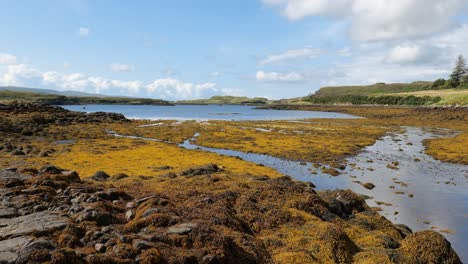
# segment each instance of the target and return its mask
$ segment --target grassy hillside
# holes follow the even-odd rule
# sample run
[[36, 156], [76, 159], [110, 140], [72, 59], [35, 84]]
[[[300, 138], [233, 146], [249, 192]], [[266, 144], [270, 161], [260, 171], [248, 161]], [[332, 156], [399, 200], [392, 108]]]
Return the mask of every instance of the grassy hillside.
[[437, 105], [468, 105], [468, 89], [443, 89], [441, 90], [425, 90], [412, 92], [396, 93], [389, 93], [384, 95], [393, 96], [413, 96], [422, 97], [426, 96], [435, 97], [441, 97], [441, 101], [438, 102]]
[[164, 100], [156, 99], [140, 98], [118, 97], [85, 97], [67, 96], [50, 94], [46, 94], [27, 92], [23, 92], [4, 90], [6, 91], [0, 91], [0, 101], [10, 101], [14, 100], [31, 101], [39, 102], [49, 104], [59, 105], [74, 104], [126, 104], [141, 105], [145, 104], [152, 105], [170, 105], [172, 104]]
[[241, 104], [264, 104], [268, 103], [268, 99], [260, 97], [250, 98], [246, 97], [230, 96], [213, 96], [212, 98], [206, 99], [190, 100], [178, 101], [175, 103], [180, 104], [232, 104], [236, 105]]
[[59, 91], [50, 89], [32, 88], [25, 87], [9, 86], [0, 86], [0, 91], [6, 91], [23, 92], [34, 93], [43, 94], [68, 96], [77, 97], [107, 97], [106, 95], [98, 94], [94, 94], [76, 91]]
[[432, 82], [415, 82], [411, 83], [395, 83], [391, 84], [379, 83], [371, 85], [355, 86], [333, 86], [320, 88], [314, 95], [317, 96], [334, 96], [357, 95], [374, 95], [378, 94], [391, 93], [410, 92], [431, 89]]

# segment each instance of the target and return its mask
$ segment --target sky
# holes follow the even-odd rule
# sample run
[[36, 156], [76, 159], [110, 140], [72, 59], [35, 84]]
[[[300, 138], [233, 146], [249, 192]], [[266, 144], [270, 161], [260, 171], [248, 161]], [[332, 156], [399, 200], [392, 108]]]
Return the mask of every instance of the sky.
[[468, 55], [468, 0], [196, 0], [115, 1], [107, 0], [0, 0], [0, 86], [17, 86], [166, 99], [175, 100], [206, 98], [213, 95], [260, 96], [275, 99], [303, 96], [312, 93], [323, 86], [372, 84], [378, 82], [407, 82], [448, 78], [458, 54]]

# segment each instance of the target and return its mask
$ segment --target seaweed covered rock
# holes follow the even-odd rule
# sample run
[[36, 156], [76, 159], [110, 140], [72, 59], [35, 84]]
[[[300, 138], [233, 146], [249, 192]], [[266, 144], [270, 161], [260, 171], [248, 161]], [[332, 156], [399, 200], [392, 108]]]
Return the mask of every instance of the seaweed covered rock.
[[434, 231], [428, 230], [414, 233], [410, 235], [403, 240], [400, 250], [407, 258], [408, 263], [462, 263], [448, 241], [440, 234]]
[[[294, 181], [289, 177], [272, 178], [261, 181], [252, 181], [222, 190], [206, 188], [195, 191], [188, 188], [161, 193], [125, 186], [120, 188], [90, 181], [82, 181], [76, 173], [48, 165], [40, 170], [29, 169], [25, 170], [8, 169], [0, 172], [0, 223], [0, 263], [201, 263], [370, 263], [461, 263], [456, 254], [443, 236], [432, 231], [413, 233], [407, 228], [395, 226], [366, 205], [362, 197], [348, 190], [324, 191], [316, 192], [312, 184]], [[205, 180], [210, 183], [208, 174], [197, 178], [181, 177], [174, 179], [188, 183], [206, 185]], [[12, 179], [21, 182], [8, 187]]]

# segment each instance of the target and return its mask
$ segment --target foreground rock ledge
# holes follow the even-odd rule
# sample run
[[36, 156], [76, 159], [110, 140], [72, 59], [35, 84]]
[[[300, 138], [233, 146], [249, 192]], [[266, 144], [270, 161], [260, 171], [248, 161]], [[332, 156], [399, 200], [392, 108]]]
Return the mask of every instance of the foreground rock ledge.
[[[426, 231], [413, 233], [406, 226], [395, 226], [369, 208], [361, 197], [349, 191], [329, 191], [321, 193], [314, 192], [312, 184], [293, 181], [287, 177], [257, 181], [257, 191], [244, 193], [230, 192], [214, 193], [202, 199], [194, 192], [195, 201], [188, 206], [177, 199], [179, 194], [169, 197], [156, 193], [128, 193], [110, 186], [81, 180], [75, 172], [65, 171], [52, 165], [40, 170], [31, 169], [20, 171], [13, 169], [0, 171], [0, 263], [267, 263], [284, 262], [288, 255], [274, 252], [288, 241], [266, 239], [268, 233], [274, 234], [279, 226], [303, 227], [305, 221], [302, 217], [288, 215], [280, 208], [260, 206], [266, 199], [285, 200], [285, 205], [320, 219], [324, 223], [305, 231], [318, 239], [318, 245], [314, 252], [304, 250], [304, 259], [290, 259], [298, 264], [313, 257], [317, 263], [461, 263], [448, 241], [441, 235], [433, 231]], [[366, 226], [372, 241], [379, 239], [379, 243], [366, 246], [366, 242], [353, 241], [344, 229], [345, 225]], [[377, 233], [384, 227], [394, 236], [371, 236]], [[304, 199], [292, 202], [287, 200], [287, 196], [298, 196]], [[369, 221], [364, 222], [356, 214], [365, 214]]]

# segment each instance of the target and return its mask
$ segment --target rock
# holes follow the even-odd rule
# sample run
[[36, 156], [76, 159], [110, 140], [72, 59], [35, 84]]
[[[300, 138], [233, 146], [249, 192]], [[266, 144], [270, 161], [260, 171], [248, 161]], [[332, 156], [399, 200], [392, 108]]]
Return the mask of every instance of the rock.
[[137, 239], [133, 240], [133, 247], [138, 250], [142, 250], [149, 249], [154, 247], [154, 244], [148, 241], [140, 239]]
[[205, 165], [188, 169], [182, 172], [181, 173], [182, 176], [193, 176], [204, 175], [213, 173], [217, 172], [222, 171], [216, 164], [209, 164]]
[[130, 245], [125, 243], [121, 243], [119, 244], [118, 244], [113, 247], [113, 254], [119, 258], [126, 259], [133, 259], [136, 255], [135, 249]]
[[128, 210], [125, 215], [126, 220], [128, 221], [132, 220], [134, 216], [134, 212], [132, 210]]
[[18, 149], [16, 149], [12, 151], [11, 150], [10, 154], [18, 156], [22, 156], [26, 155], [24, 152]]
[[68, 218], [61, 216], [60, 213], [55, 212], [41, 211], [43, 212], [34, 213], [14, 218], [7, 219], [3, 219], [0, 228], [0, 239], [3, 238], [13, 237], [25, 235], [42, 234], [51, 232], [55, 230], [64, 228], [69, 222]]
[[48, 157], [49, 155], [50, 154], [46, 151], [41, 151], [38, 155], [38, 157]]
[[150, 208], [141, 215], [142, 218], [147, 217], [155, 213], [159, 213], [161, 211], [157, 208]]
[[95, 210], [90, 210], [81, 213], [77, 216], [76, 220], [79, 222], [90, 221], [94, 221], [96, 222], [98, 226], [107, 226], [111, 224], [112, 224], [112, 219], [113, 219], [111, 214], [107, 212], [103, 212]]
[[451, 244], [440, 234], [431, 230], [417, 232], [406, 237], [401, 243], [400, 251], [408, 258], [408, 263], [453, 263], [455, 264], [462, 263], [458, 256], [451, 246]]
[[367, 189], [371, 190], [375, 188], [375, 185], [372, 183], [362, 183], [364, 184], [360, 184]]
[[9, 218], [16, 217], [17, 215], [17, 210], [14, 208], [0, 208], [0, 218]]
[[184, 223], [174, 226], [170, 227], [167, 229], [167, 233], [170, 234], [184, 235], [189, 233], [195, 228], [199, 225], [195, 223]]
[[270, 179], [270, 177], [266, 176], [254, 176], [250, 178], [252, 179], [250, 180], [259, 181], [266, 181]]
[[96, 243], [94, 247], [96, 251], [96, 252], [100, 253], [104, 253], [106, 250], [106, 248], [104, 244], [102, 243]]
[[61, 174], [67, 177], [67, 180], [71, 182], [80, 182], [81, 179], [80, 178], [77, 172], [75, 171], [62, 171]]
[[[139, 259], [139, 263], [144, 264], [162, 264], [167, 262], [163, 260], [161, 253], [157, 249], [153, 248], [152, 248], [142, 252]], [[206, 262], [204, 263], [208, 263], [210, 262]]]
[[61, 174], [63, 170], [60, 168], [55, 166], [49, 165], [47, 166], [45, 166], [40, 169], [40, 173], [43, 174]]
[[8, 170], [4, 170], [0, 171], [0, 181], [8, 181], [13, 179], [24, 180], [28, 178], [30, 178], [30, 176], [24, 176], [20, 174], [15, 171], [10, 170], [6, 169]]
[[161, 166], [155, 169], [160, 170], [169, 170], [174, 168], [170, 166], [169, 166]]
[[14, 263], [14, 262], [18, 257], [18, 256], [17, 252], [25, 245], [32, 241], [33, 237], [27, 237], [21, 236], [23, 237], [18, 237], [1, 241], [0, 242], [0, 263]]
[[97, 171], [91, 178], [92, 180], [99, 181], [106, 181], [111, 177], [108, 174], [103, 171]]
[[120, 173], [113, 175], [111, 178], [111, 180], [119, 180], [130, 177], [126, 174], [122, 173]]
[[15, 264], [19, 264], [38, 263], [44, 262], [50, 260], [51, 256], [50, 255], [53, 250], [55, 250], [56, 246], [54, 243], [47, 239], [43, 238], [41, 238], [32, 241], [25, 245], [20, 249], [18, 253], [18, 257], [15, 262]]

